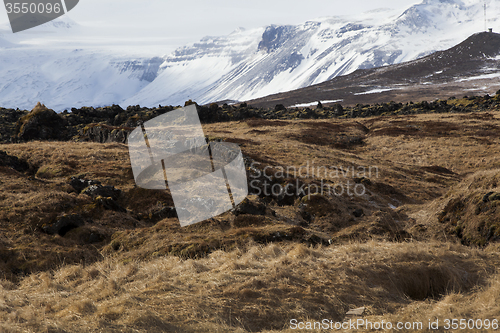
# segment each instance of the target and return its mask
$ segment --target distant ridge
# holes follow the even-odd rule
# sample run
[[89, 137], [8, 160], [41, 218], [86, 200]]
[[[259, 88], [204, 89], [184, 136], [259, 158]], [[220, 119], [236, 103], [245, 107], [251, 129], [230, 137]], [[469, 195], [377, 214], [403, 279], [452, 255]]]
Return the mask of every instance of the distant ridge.
[[[321, 13], [327, 17], [315, 19], [296, 25], [275, 25], [236, 32], [230, 35], [204, 38], [196, 43], [182, 47], [165, 58], [157, 78], [138, 93], [125, 100], [124, 104], [152, 106], [158, 105], [181, 104], [189, 98], [203, 104], [228, 99], [242, 101], [249, 100], [318, 84], [358, 70], [380, 67], [417, 59], [435, 52], [449, 48], [459, 43], [468, 36], [484, 29], [484, 5], [482, 0], [425, 0], [410, 6], [405, 10], [380, 10], [376, 12], [359, 13], [352, 17], [339, 17], [332, 13]], [[497, 29], [500, 21], [500, 1], [487, 0], [489, 25]]]
[[312, 86], [247, 101], [251, 105], [259, 107], [271, 107], [277, 104], [291, 106], [318, 101], [336, 100], [345, 105], [352, 105], [360, 103], [373, 103], [394, 101], [399, 102], [406, 102], [414, 100], [429, 100], [457, 95], [493, 93], [500, 88], [500, 34], [491, 32], [481, 32], [471, 36], [459, 44], [445, 51], [440, 51], [419, 59], [403, 63], [371, 69], [358, 70], [351, 74], [343, 76]]
[[[194, 43], [179, 48], [167, 56], [147, 52], [142, 55], [136, 49], [128, 48], [118, 51], [114, 49], [114, 41], [108, 46], [97, 40], [73, 44], [71, 36], [84, 37], [87, 33], [86, 26], [73, 23], [69, 18], [31, 29], [25, 34], [6, 33], [10, 28], [0, 25], [0, 48], [3, 64], [0, 68], [0, 107], [30, 109], [40, 100], [56, 111], [87, 106], [97, 107], [118, 104], [125, 108], [130, 105], [153, 107], [160, 105], [183, 105], [185, 101], [191, 99], [200, 105], [220, 101], [244, 101], [315, 85], [358, 70], [386, 66], [416, 59], [456, 45], [466, 37], [484, 28], [484, 9], [482, 0], [424, 0], [403, 10], [381, 10], [357, 14], [351, 17], [329, 16], [337, 13], [321, 12], [322, 17], [294, 25], [271, 25], [247, 30], [239, 29], [226, 36], [207, 36]], [[489, 25], [500, 30], [500, 1], [487, 0]], [[373, 89], [387, 93], [387, 87]], [[470, 86], [465, 89], [479, 89], [483, 86]], [[69, 43], [58, 42], [60, 36]]]

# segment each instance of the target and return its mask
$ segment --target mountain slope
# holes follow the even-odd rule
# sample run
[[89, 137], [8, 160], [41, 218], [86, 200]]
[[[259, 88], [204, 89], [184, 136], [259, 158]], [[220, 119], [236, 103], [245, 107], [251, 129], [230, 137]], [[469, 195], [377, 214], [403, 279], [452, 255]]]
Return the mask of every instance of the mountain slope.
[[78, 39], [87, 36], [83, 28], [64, 15], [60, 18], [24, 32], [12, 34], [8, 25], [0, 26], [0, 78], [0, 106], [25, 109], [31, 109], [40, 100], [59, 112], [72, 107], [93, 106], [100, 106], [116, 104], [139, 91], [155, 79], [163, 59], [159, 57], [148, 58], [128, 54], [124, 55], [101, 48], [94, 44], [82, 50]]
[[[206, 103], [218, 100], [246, 100], [316, 84], [357, 70], [382, 66], [412, 60], [457, 44], [466, 36], [482, 30], [484, 25], [482, 1], [460, 1], [427, 0], [411, 7], [399, 16], [389, 11], [378, 11], [362, 14], [355, 20], [337, 17], [320, 19], [295, 26], [274, 26], [248, 31], [238, 31], [226, 37], [208, 37], [195, 44], [179, 49], [165, 59], [158, 78], [136, 95], [126, 100], [124, 104], [138, 104], [150, 106], [158, 104], [179, 104], [189, 98], [194, 99], [200, 103]], [[490, 24], [495, 24], [500, 13], [500, 4], [490, 0], [489, 7]]]
[[481, 93], [493, 93], [500, 88], [500, 34], [483, 32], [471, 36], [461, 43], [445, 51], [440, 51], [419, 59], [399, 64], [372, 69], [359, 70], [351, 74], [333, 79], [323, 83], [300, 89], [247, 101], [254, 106], [273, 106], [280, 103], [289, 106], [320, 101], [340, 101], [344, 104], [370, 103], [385, 102], [392, 100], [400, 102], [407, 102], [413, 100], [429, 100], [439, 97], [461, 96], [470, 92]]
[[100, 106], [116, 103], [135, 93], [152, 81], [156, 75], [157, 70], [162, 61], [160, 58], [146, 59], [139, 59], [119, 58], [104, 52], [97, 52], [81, 50], [59, 50], [55, 52], [48, 50], [1, 50], [0, 54], [3, 60], [0, 69], [0, 75], [3, 79], [0, 83], [0, 106], [29, 109], [39, 101], [45, 102], [54, 109], [60, 111], [74, 107], [79, 107], [87, 105]]
[[[58, 111], [75, 107], [119, 104], [124, 107], [138, 104], [150, 107], [161, 105], [178, 105], [191, 98], [202, 104], [220, 100], [247, 100], [317, 84], [354, 71], [409, 61], [455, 45], [465, 37], [483, 29], [483, 2], [479, 0], [425, 0], [401, 13], [388, 10], [379, 10], [358, 15], [355, 19], [346, 17], [328, 17], [293, 26], [274, 25], [250, 30], [239, 29], [227, 36], [203, 38], [200, 42], [180, 48], [166, 57], [148, 57], [133, 55], [137, 51], [130, 49], [120, 55], [103, 47], [102, 42], [87, 43], [84, 50], [77, 42], [64, 43], [60, 40], [70, 41], [72, 36], [86, 36], [86, 31], [68, 18], [38, 27], [36, 31], [17, 34], [8, 33], [7, 28], [0, 27], [0, 74], [3, 80], [0, 84], [0, 106], [31, 109], [39, 100]], [[500, 15], [500, 3], [488, 0], [489, 26], [497, 27]]]

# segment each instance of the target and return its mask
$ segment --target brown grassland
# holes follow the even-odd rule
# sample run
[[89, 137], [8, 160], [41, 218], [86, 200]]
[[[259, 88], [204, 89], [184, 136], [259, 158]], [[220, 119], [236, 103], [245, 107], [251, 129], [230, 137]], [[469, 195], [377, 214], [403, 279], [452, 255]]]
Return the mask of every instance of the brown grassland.
[[[176, 218], [164, 218], [157, 212], [173, 203], [168, 192], [136, 188], [125, 143], [32, 142], [0, 145], [0, 149], [29, 163], [29, 171], [21, 172], [0, 165], [0, 332], [291, 332], [290, 319], [309, 322], [325, 320], [342, 321], [349, 309], [365, 307], [364, 319], [372, 321], [423, 322], [424, 332], [429, 320], [443, 320], [447, 318], [500, 320], [500, 129], [499, 110], [484, 112], [387, 116], [338, 120], [272, 120], [252, 119], [203, 125], [207, 136], [240, 144], [244, 154], [252, 159], [260, 170], [288, 171], [281, 182], [299, 179], [306, 184], [341, 185], [358, 184], [366, 190], [362, 195], [317, 194], [280, 205], [269, 197], [252, 195], [245, 203], [266, 206], [262, 215], [228, 213], [182, 229]], [[71, 175], [99, 181], [123, 191], [116, 203], [125, 210], [112, 210], [97, 199], [75, 192], [69, 184]], [[62, 234], [49, 235], [42, 229], [62, 215], [80, 214], [86, 224]], [[338, 169], [354, 168], [357, 173], [334, 175]], [[309, 172], [306, 178], [291, 173], [301, 167]]]

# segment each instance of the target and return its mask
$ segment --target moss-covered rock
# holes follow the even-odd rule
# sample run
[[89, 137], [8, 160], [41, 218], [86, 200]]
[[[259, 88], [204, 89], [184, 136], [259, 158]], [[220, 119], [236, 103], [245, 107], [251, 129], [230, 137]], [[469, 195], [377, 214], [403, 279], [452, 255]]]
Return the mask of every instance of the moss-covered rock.
[[68, 140], [68, 134], [66, 128], [64, 119], [54, 111], [48, 108], [39, 102], [38, 103], [29, 114], [22, 117], [17, 121], [16, 128], [16, 134], [18, 139], [22, 141], [41, 140]]

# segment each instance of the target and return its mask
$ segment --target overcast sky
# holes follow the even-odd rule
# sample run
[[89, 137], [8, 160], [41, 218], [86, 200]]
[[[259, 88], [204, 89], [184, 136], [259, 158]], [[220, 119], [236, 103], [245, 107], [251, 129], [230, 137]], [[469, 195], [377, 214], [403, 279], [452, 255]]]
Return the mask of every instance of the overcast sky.
[[[67, 15], [78, 24], [88, 28], [89, 36], [95, 36], [98, 28], [97, 35], [103, 39], [110, 38], [144, 40], [145, 43], [150, 37], [165, 45], [165, 49], [171, 49], [190, 42], [194, 42], [207, 35], [227, 35], [239, 27], [249, 29], [272, 24], [298, 24], [308, 20], [326, 16], [346, 15], [355, 17], [357, 13], [380, 8], [390, 8], [403, 10], [409, 6], [422, 1], [408, 0], [359, 0], [355, 1], [339, 0], [255, 0], [251, 1], [231, 0], [183, 0], [179, 1], [157, 0], [80, 0], [79, 4], [71, 11]], [[1, 22], [7, 22], [6, 12], [2, 9], [0, 16]]]

